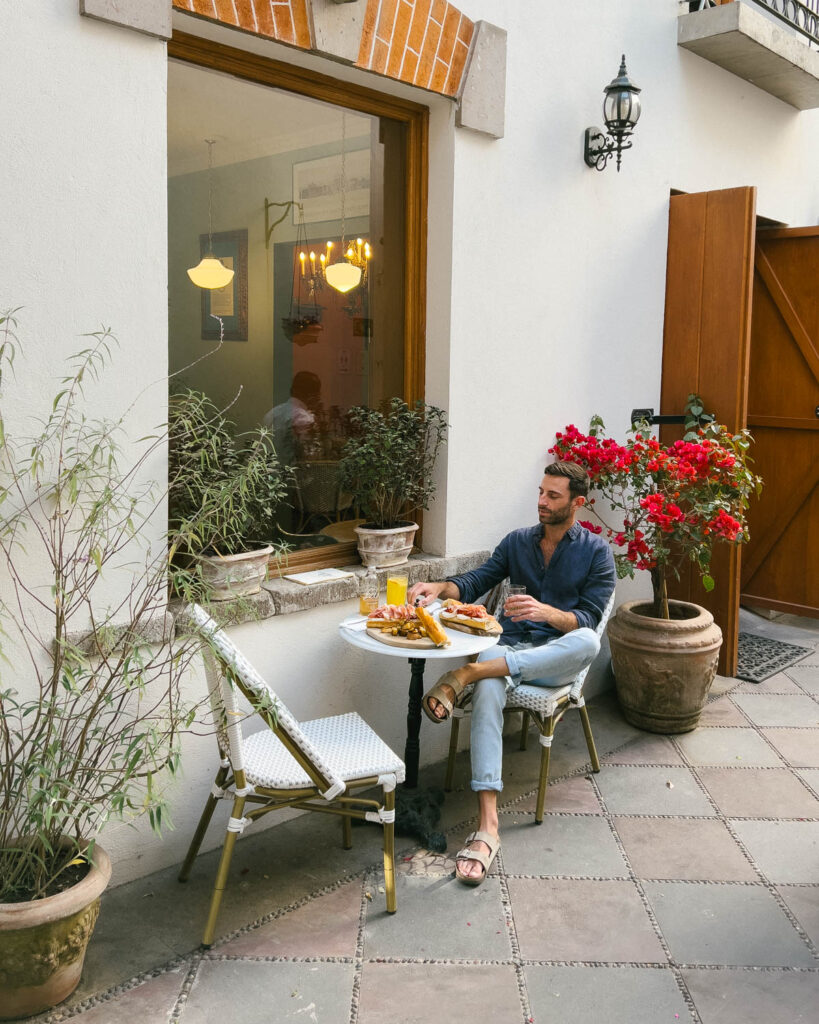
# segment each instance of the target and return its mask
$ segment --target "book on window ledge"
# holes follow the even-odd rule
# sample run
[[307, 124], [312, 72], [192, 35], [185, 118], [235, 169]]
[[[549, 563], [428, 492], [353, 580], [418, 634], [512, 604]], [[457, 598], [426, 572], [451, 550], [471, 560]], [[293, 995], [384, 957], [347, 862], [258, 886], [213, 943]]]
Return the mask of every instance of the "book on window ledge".
[[329, 582], [349, 578], [354, 578], [355, 574], [351, 572], [334, 568], [322, 569], [286, 575], [282, 578], [307, 586], [325, 582]]

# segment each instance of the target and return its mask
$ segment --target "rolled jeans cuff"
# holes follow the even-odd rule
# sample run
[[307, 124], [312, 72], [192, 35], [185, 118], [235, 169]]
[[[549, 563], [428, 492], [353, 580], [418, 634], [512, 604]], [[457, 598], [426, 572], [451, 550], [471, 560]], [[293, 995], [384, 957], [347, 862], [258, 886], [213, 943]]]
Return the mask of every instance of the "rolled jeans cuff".
[[473, 780], [471, 782], [471, 788], [474, 792], [489, 791], [501, 792], [503, 789], [503, 781], [499, 779], [491, 782], [480, 782]]

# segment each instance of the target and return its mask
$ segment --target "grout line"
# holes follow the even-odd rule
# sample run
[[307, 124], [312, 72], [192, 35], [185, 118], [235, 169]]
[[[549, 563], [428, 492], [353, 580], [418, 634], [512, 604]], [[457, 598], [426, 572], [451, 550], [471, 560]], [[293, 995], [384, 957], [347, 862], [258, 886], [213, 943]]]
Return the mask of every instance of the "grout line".
[[667, 959], [667, 966], [673, 976], [679, 991], [689, 1010], [693, 1024], [703, 1024], [695, 1004], [681, 971], [672, 954], [641, 881], [635, 871], [614, 822], [614, 817], [607, 808], [596, 779], [592, 777], [592, 784], [604, 809], [604, 816], [613, 838], [624, 861], [628, 874], [628, 879], [633, 883], [656, 936]]
[[197, 974], [200, 966], [203, 960], [203, 956], [201, 952], [194, 955], [190, 966], [184, 981], [179, 995], [173, 1009], [169, 1015], [169, 1024], [177, 1024], [184, 1011]]
[[359, 920], [354, 958], [354, 972], [351, 996], [351, 1003], [349, 1024], [357, 1024], [359, 1016], [361, 984], [364, 960], [364, 939], [368, 901], [366, 895], [368, 889], [367, 874], [362, 878], [361, 885]]

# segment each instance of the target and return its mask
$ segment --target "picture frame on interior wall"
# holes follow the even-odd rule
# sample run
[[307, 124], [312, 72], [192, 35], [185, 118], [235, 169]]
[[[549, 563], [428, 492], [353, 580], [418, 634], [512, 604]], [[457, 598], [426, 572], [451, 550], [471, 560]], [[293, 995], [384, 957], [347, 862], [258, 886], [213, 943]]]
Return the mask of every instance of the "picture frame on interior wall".
[[[219, 317], [224, 325], [224, 341], [248, 341], [248, 229], [239, 229], [225, 232], [214, 232], [212, 236], [212, 252], [228, 268], [234, 270], [234, 276], [231, 282], [223, 288], [211, 290], [201, 289], [202, 339], [210, 341], [220, 339], [220, 322], [214, 317]], [[208, 253], [209, 237], [206, 233], [200, 235], [200, 252], [203, 257]]]
[[[340, 152], [331, 156], [293, 164], [293, 203], [302, 204], [305, 223], [340, 220], [342, 212], [342, 156]], [[370, 215], [370, 149], [349, 150], [345, 155], [345, 167], [346, 187], [344, 208], [345, 218], [352, 218]], [[298, 207], [294, 205], [292, 214], [294, 225], [298, 220]]]

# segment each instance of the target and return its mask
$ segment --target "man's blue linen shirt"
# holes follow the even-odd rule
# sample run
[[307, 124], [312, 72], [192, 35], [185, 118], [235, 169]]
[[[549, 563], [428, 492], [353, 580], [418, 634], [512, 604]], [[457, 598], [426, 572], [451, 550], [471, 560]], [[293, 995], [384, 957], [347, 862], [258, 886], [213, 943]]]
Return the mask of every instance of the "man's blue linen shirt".
[[[616, 575], [614, 560], [608, 543], [600, 536], [574, 522], [558, 544], [546, 568], [540, 546], [543, 528], [540, 524], [516, 530], [506, 535], [483, 566], [447, 579], [458, 587], [462, 602], [472, 603], [508, 576], [512, 584], [524, 584], [527, 593], [541, 602], [565, 612], [575, 613], [579, 627], [596, 628], [615, 585]], [[531, 642], [537, 646], [564, 634], [547, 623], [526, 621], [515, 623], [502, 614], [499, 619], [504, 631], [501, 643]]]

